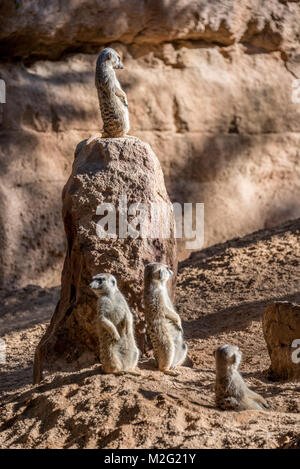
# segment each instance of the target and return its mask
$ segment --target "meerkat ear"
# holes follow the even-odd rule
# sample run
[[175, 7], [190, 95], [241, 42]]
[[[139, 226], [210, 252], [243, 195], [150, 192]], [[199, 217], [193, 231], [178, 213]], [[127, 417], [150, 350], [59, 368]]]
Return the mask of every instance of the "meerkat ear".
[[163, 269], [160, 269], [159, 272], [159, 278], [162, 279], [163, 279], [163, 275], [164, 277], [163, 273]]
[[106, 55], [107, 59], [107, 60], [111, 60], [112, 56], [112, 55], [111, 51], [108, 51]]

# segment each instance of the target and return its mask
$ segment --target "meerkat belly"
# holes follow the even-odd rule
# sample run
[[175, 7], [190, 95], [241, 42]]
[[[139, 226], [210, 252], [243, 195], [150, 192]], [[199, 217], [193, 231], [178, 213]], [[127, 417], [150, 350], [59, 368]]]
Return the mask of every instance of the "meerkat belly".
[[126, 363], [127, 361], [127, 357], [131, 352], [135, 345], [128, 334], [124, 334], [126, 335], [121, 336], [117, 343], [112, 345], [115, 349], [116, 353], [118, 353], [120, 357], [122, 357]]
[[[129, 115], [128, 106], [124, 105], [124, 104], [117, 96], [116, 98], [118, 99], [122, 113], [123, 120], [124, 126], [124, 132], [127, 134], [128, 131], [129, 133], [130, 127]], [[121, 90], [121, 86], [117, 78], [116, 79], [116, 84]]]
[[112, 337], [110, 333], [107, 332], [104, 328], [100, 327], [98, 329], [99, 333], [98, 334], [99, 339], [100, 355], [109, 347], [111, 347], [111, 346], [115, 341]]
[[108, 99], [105, 94], [101, 94], [100, 101], [100, 107], [105, 131], [110, 131], [119, 132], [123, 131], [126, 124], [126, 120], [124, 116], [129, 113], [119, 98], [116, 96], [112, 99]]
[[237, 405], [237, 403], [241, 401], [243, 397], [243, 393], [242, 389], [237, 388], [235, 384], [232, 380], [227, 377], [224, 377], [217, 380], [215, 389], [216, 393], [216, 400], [217, 404], [224, 408], [229, 408]]
[[120, 357], [122, 351], [126, 349], [126, 342], [123, 336], [118, 340], [113, 339], [111, 335], [106, 331], [100, 327], [99, 334], [99, 344], [100, 358], [102, 363], [110, 363], [111, 357], [116, 355]]
[[172, 322], [171, 321], [167, 321], [167, 326], [169, 334], [173, 341], [175, 350], [174, 351], [174, 355], [172, 365], [175, 368], [177, 364], [182, 361], [183, 356], [187, 353], [187, 346], [184, 340], [182, 332], [176, 328]]
[[114, 342], [110, 334], [103, 329], [103, 328], [99, 327], [98, 332], [99, 330], [99, 347], [100, 359], [101, 363], [105, 366], [109, 365], [111, 360], [112, 351], [113, 344]]
[[[110, 321], [115, 327], [120, 336], [124, 335], [124, 327], [125, 315], [120, 314], [120, 312], [115, 310], [113, 306], [111, 309], [106, 309], [105, 314], [106, 319]], [[118, 342], [112, 337], [111, 333], [107, 331], [106, 327], [100, 323], [98, 325], [99, 337], [100, 345], [101, 347], [101, 343], [113, 343]]]
[[169, 344], [169, 331], [165, 320], [157, 320], [150, 323], [148, 323], [148, 330], [152, 345], [154, 350], [154, 355], [158, 355], [162, 347], [163, 348], [168, 348]]
[[124, 131], [126, 134], [128, 133], [130, 129], [130, 125], [129, 114], [128, 107], [124, 106], [123, 103], [122, 104], [124, 108], [124, 112], [123, 116], [124, 122]]

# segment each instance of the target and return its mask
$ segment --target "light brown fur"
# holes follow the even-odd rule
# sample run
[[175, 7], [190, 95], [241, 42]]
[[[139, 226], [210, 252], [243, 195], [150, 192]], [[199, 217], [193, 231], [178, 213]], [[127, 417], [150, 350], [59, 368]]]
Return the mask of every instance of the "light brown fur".
[[216, 361], [216, 381], [215, 385], [216, 401], [216, 406], [224, 410], [234, 410], [238, 411], [251, 409], [258, 410], [265, 410], [269, 407], [267, 402], [263, 397], [249, 389], [238, 371], [238, 368], [242, 357], [242, 353], [237, 346], [227, 345], [222, 345], [214, 353]]
[[153, 347], [155, 357], [159, 370], [167, 374], [175, 376], [181, 374], [174, 368], [184, 363], [187, 357], [188, 346], [184, 341], [181, 320], [172, 303], [169, 297], [166, 284], [174, 273], [165, 265], [160, 263], [152, 263], [145, 266], [144, 281], [144, 295], [145, 315], [147, 324], [147, 328]]
[[110, 48], [105, 48], [99, 54], [96, 65], [95, 84], [98, 94], [100, 109], [103, 121], [103, 138], [110, 138], [125, 137], [129, 131], [130, 127], [128, 108], [128, 104], [126, 94], [122, 89], [120, 84], [116, 76], [114, 69], [124, 69], [119, 55], [116, 51]]
[[119, 290], [117, 284], [115, 277], [110, 274], [105, 273], [94, 276], [90, 286], [97, 298], [97, 325], [99, 337], [100, 351], [100, 357], [103, 367], [103, 372], [108, 373], [121, 374], [127, 372], [134, 374], [140, 374], [135, 370], [140, 354], [135, 342], [133, 320], [132, 314], [124, 297]]

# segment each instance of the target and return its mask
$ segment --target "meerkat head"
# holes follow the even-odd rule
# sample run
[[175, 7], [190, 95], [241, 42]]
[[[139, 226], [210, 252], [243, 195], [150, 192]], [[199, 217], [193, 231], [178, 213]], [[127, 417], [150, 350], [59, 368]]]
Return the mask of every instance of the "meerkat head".
[[112, 66], [112, 68], [117, 69], [123, 69], [124, 67], [119, 54], [113, 49], [111, 48], [106, 48], [101, 51], [99, 55], [98, 60], [100, 63], [106, 63]]
[[106, 273], [102, 273], [94, 276], [91, 283], [90, 282], [89, 286], [94, 292], [97, 296], [98, 296], [104, 293], [113, 292], [118, 289], [117, 288], [117, 283], [116, 279], [113, 275]]
[[236, 370], [238, 369], [242, 356], [242, 353], [239, 348], [239, 347], [231, 345], [226, 344], [219, 347], [214, 351], [214, 355], [216, 360], [216, 366], [217, 370], [226, 370], [229, 368]]
[[153, 263], [147, 264], [145, 268], [145, 281], [158, 283], [162, 284], [166, 284], [166, 283], [173, 275], [174, 274], [172, 270], [168, 268], [168, 266], [164, 264], [155, 262]]

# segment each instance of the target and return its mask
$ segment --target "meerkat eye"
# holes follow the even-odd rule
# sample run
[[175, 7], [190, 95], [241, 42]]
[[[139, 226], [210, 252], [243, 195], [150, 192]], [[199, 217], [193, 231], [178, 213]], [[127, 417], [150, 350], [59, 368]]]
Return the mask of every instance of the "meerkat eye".
[[111, 281], [112, 285], [114, 285], [115, 287], [116, 283], [116, 282], [114, 278], [112, 278]]

